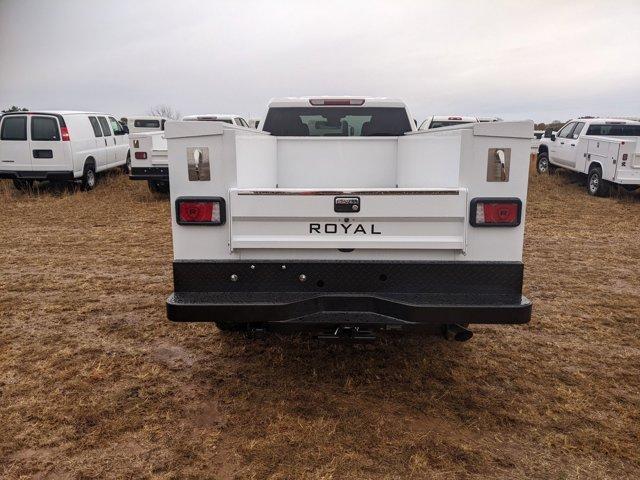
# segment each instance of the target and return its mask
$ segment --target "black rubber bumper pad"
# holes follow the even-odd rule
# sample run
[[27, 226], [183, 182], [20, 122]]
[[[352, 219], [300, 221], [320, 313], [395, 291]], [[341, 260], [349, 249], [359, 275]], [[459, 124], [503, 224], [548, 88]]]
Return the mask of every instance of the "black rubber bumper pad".
[[174, 266], [174, 292], [167, 301], [167, 313], [170, 320], [195, 322], [222, 321], [234, 323], [270, 323], [297, 325], [347, 324], [390, 325], [438, 325], [448, 323], [515, 324], [527, 323], [531, 316], [531, 302], [522, 295], [523, 266], [521, 262], [298, 262], [208, 262], [175, 261]]

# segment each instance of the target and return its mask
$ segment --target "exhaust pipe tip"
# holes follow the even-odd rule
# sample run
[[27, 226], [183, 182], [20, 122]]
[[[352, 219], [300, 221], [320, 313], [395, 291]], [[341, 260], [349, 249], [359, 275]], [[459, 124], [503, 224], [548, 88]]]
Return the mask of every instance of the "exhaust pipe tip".
[[458, 324], [448, 324], [443, 327], [444, 332], [444, 337], [448, 340], [452, 340], [460, 342], [465, 342], [469, 340], [473, 337], [473, 332], [470, 330]]

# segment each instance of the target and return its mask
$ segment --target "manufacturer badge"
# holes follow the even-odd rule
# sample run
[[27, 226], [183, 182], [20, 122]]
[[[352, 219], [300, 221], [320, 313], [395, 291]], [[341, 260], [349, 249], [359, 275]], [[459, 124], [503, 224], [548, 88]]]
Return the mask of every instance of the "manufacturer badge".
[[334, 197], [334, 211], [341, 213], [352, 213], [360, 211], [360, 197]]

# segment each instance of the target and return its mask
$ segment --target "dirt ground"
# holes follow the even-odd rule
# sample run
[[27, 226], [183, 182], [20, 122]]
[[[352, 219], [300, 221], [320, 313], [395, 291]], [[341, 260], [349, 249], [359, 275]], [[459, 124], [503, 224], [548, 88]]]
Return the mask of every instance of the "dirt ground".
[[535, 303], [530, 325], [476, 327], [474, 339], [462, 344], [434, 338], [383, 338], [371, 345], [329, 345], [298, 336], [249, 340], [239, 334], [221, 334], [213, 324], [171, 324], [165, 317], [165, 299], [172, 289], [169, 208], [168, 199], [151, 195], [143, 183], [130, 182], [123, 174], [103, 177], [96, 191], [71, 193], [48, 188], [34, 194], [16, 193], [8, 181], [0, 184], [0, 478], [232, 478], [245, 479], [474, 478], [628, 479], [640, 478], [640, 198], [637, 194], [592, 199], [574, 177], [563, 175], [532, 178], [527, 211], [525, 292]]

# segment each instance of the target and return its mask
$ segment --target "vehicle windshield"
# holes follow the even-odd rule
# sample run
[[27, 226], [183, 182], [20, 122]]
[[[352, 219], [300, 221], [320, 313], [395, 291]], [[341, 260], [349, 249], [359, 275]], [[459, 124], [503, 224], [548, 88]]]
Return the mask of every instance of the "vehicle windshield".
[[431, 129], [455, 125], [459, 125], [471, 123], [475, 123], [474, 122], [464, 121], [433, 121], [430, 126]]
[[337, 136], [341, 137], [354, 136], [400, 136], [411, 130], [411, 125], [405, 109], [394, 107], [280, 107], [269, 109], [264, 123], [263, 130], [277, 136]]
[[640, 136], [640, 125], [618, 124], [593, 124], [588, 127], [587, 135], [608, 136]]

